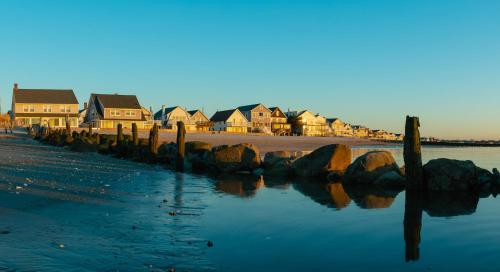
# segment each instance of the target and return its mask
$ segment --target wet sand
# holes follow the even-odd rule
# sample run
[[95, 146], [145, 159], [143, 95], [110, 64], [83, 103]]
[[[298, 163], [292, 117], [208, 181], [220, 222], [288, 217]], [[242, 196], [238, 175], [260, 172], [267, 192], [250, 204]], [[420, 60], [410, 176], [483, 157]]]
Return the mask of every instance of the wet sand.
[[[199, 196], [207, 193], [210, 183], [199, 186], [200, 179], [189, 176], [179, 176], [160, 167], [122, 160], [94, 153], [75, 153], [67, 149], [43, 145], [27, 137], [19, 136], [14, 139], [0, 138], [0, 253], [0, 271], [166, 271], [175, 267], [178, 271], [195, 270], [214, 270], [205, 257], [207, 238], [197, 236], [198, 220], [206, 206]], [[173, 210], [178, 216], [169, 216]]]

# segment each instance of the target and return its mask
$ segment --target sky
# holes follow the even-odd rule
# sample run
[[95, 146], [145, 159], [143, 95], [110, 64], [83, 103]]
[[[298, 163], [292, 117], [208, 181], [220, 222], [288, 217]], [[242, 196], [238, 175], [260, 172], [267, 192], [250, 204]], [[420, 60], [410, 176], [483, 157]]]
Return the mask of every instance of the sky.
[[158, 110], [162, 105], [204, 109], [209, 116], [217, 111], [255, 103], [295, 110], [307, 109], [328, 117], [338, 117], [347, 122], [395, 132], [403, 132], [405, 115], [420, 116], [422, 135], [451, 139], [500, 139], [500, 11], [500, 1], [477, 0], [361, 1], [275, 1], [271, 0], [123, 1], [44, 1], [2, 0], [0, 4], [0, 92], [2, 110], [10, 109], [13, 83], [17, 82], [21, 88], [69, 88], [74, 90], [80, 103], [87, 102], [91, 92], [136, 94], [143, 105]]

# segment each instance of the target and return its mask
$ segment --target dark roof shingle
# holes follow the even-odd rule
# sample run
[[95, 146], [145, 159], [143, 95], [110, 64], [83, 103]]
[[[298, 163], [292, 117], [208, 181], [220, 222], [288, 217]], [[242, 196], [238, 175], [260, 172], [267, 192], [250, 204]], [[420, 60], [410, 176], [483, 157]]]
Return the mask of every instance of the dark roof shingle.
[[210, 118], [210, 121], [215, 122], [220, 122], [225, 121], [237, 110], [235, 109], [230, 109], [232, 110], [218, 111]]
[[128, 95], [108, 94], [92, 94], [92, 95], [97, 97], [104, 107], [105, 108], [111, 108], [132, 109], [142, 109], [138, 100], [136, 96], [134, 95]]
[[16, 103], [27, 103], [44, 104], [42, 103], [51, 104], [78, 104], [78, 101], [73, 91], [74, 90], [67, 90], [45, 89], [15, 89], [13, 94]]

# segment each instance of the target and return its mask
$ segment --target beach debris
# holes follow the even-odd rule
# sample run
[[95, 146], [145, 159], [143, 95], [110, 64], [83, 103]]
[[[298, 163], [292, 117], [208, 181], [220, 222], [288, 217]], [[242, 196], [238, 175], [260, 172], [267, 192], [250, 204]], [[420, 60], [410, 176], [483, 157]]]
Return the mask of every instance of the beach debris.
[[209, 240], [208, 242], [207, 240], [207, 247], [211, 248], [212, 246], [213, 248], [214, 244], [213, 242]]
[[65, 245], [63, 244], [59, 244], [59, 248], [62, 249], [66, 248], [65, 247]]
[[163, 203], [167, 203], [169, 201], [167, 199], [163, 199], [162, 201]]
[[177, 214], [177, 212], [175, 211], [170, 211], [169, 214], [171, 216], [176, 216]]
[[10, 231], [6, 230], [0, 230], [0, 235], [5, 235], [10, 234]]

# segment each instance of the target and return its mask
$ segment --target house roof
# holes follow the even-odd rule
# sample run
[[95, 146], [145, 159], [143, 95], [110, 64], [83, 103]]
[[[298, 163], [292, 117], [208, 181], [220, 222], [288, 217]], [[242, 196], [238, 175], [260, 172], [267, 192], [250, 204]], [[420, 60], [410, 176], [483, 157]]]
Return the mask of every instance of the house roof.
[[91, 94], [96, 97], [97, 97], [104, 107], [105, 108], [111, 108], [132, 109], [141, 109], [141, 106], [136, 96], [134, 95], [129, 95], [109, 94]]
[[232, 110], [218, 111], [210, 118], [210, 121], [215, 122], [226, 121], [234, 112], [238, 110], [239, 109], [230, 109]]
[[199, 110], [192, 110], [187, 112], [191, 115], [193, 115], [198, 112], [199, 112], [203, 113]]
[[259, 103], [257, 104], [253, 104], [249, 105], [241, 106], [236, 109], [238, 109], [243, 112], [246, 111], [250, 111], [254, 109], [258, 106], [262, 104]]
[[340, 118], [327, 118], [327, 122], [332, 123], [338, 120]]
[[[173, 106], [175, 107], [169, 107], [164, 109], [165, 110], [164, 114], [166, 115], [170, 113], [177, 108], [181, 108], [183, 110], [182, 108], [178, 106]], [[161, 119], [162, 115], [163, 115], [162, 112], [163, 109], [160, 110], [158, 111], [154, 114], [154, 119], [158, 120]]]
[[41, 103], [50, 104], [78, 104], [78, 101], [73, 91], [69, 89], [67, 90], [45, 89], [14, 89], [13, 95], [16, 103], [26, 103], [43, 104]]

